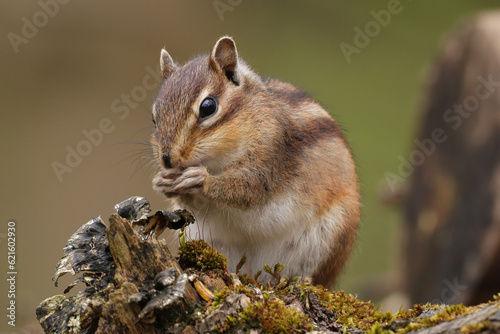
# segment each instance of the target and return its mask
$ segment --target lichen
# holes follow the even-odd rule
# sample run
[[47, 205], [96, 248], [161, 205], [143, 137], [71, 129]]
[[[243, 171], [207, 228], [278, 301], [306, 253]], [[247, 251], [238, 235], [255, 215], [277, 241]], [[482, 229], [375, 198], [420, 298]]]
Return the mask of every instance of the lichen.
[[184, 268], [195, 268], [203, 271], [215, 269], [225, 269], [227, 265], [227, 258], [216, 250], [210, 247], [208, 243], [202, 240], [194, 240], [181, 244], [179, 250], [179, 264]]

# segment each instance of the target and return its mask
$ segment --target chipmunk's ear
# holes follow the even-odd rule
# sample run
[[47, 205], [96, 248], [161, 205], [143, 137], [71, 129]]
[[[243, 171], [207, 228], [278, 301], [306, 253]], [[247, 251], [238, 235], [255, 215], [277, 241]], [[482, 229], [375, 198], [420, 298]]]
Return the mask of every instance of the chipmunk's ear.
[[210, 56], [209, 61], [211, 67], [218, 71], [222, 71], [227, 78], [237, 85], [239, 84], [238, 61], [238, 56], [236, 47], [235, 43], [231, 37], [226, 36], [219, 39], [215, 45]]
[[161, 50], [160, 64], [160, 68], [164, 79], [165, 79], [172, 73], [176, 66], [168, 52], [164, 49]]

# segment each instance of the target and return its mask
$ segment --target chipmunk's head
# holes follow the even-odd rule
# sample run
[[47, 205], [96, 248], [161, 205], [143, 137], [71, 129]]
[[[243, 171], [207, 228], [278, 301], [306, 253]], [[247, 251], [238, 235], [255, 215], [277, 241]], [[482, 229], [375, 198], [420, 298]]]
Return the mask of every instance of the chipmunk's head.
[[152, 115], [155, 128], [152, 139], [160, 164], [165, 168], [184, 168], [203, 165], [214, 171], [219, 170], [239, 156], [244, 148], [240, 139], [246, 129], [240, 125], [251, 116], [244, 112], [253, 106], [249, 96], [258, 89], [261, 79], [255, 74], [239, 59], [234, 41], [229, 37], [222, 37], [215, 45], [210, 55], [198, 57], [181, 66], [176, 65], [169, 54], [163, 48], [160, 60], [162, 73], [165, 80], [153, 105]]

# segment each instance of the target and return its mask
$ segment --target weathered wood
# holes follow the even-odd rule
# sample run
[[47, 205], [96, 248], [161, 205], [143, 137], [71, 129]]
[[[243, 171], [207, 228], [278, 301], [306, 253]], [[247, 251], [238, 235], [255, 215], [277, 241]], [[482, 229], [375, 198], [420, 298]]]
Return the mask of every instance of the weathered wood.
[[[180, 274], [183, 272], [175, 258], [172, 255], [166, 244], [156, 238], [151, 238], [151, 241], [143, 241], [134, 232], [129, 222], [115, 213], [109, 219], [110, 225], [106, 230], [109, 242], [110, 250], [116, 265], [116, 271], [115, 278], [118, 284], [129, 282], [136, 284], [140, 284], [146, 280], [152, 280], [160, 272], [173, 267]], [[189, 284], [186, 288], [186, 294], [185, 299], [187, 303], [194, 303], [200, 301], [196, 292]]]
[[[109, 219], [110, 226], [105, 230], [108, 237], [110, 251], [116, 265], [115, 277], [117, 289], [109, 294], [109, 301], [103, 306], [102, 313], [97, 333], [162, 333], [164, 328], [154, 323], [145, 323], [137, 320], [142, 309], [136, 304], [130, 302], [130, 297], [138, 292], [144, 281], [152, 281], [158, 273], [173, 267], [180, 275], [182, 271], [166, 245], [154, 238], [150, 241], [141, 240], [133, 230], [129, 222], [115, 213]], [[199, 301], [198, 295], [191, 285], [186, 284], [184, 302], [191, 305]]]
[[[179, 265], [164, 242], [152, 237], [148, 239], [141, 238], [133, 229], [131, 223], [117, 214], [113, 214], [109, 220], [109, 225], [104, 232], [102, 223], [94, 220], [84, 225], [69, 241], [63, 258], [58, 265], [55, 282], [60, 275], [69, 272], [76, 273], [81, 270], [84, 276], [75, 282], [85, 282], [88, 287], [75, 297], [55, 296], [44, 301], [37, 309], [37, 316], [46, 332], [69, 333], [164, 333], [165, 328], [169, 322], [181, 320], [186, 310], [192, 309], [201, 301], [191, 283], [176, 285], [184, 274]], [[170, 283], [165, 287], [158, 283], [158, 274], [174, 267]], [[109, 249], [92, 244], [85, 245], [86, 237], [90, 243], [98, 240], [109, 243]], [[112, 262], [105, 263], [108, 257]], [[88, 260], [90, 264], [81, 263]]]

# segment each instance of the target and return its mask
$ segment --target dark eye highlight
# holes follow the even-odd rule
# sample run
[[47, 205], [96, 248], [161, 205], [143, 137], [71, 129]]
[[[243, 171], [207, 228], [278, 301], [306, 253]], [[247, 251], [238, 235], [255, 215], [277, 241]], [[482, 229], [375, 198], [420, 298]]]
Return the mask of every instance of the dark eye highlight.
[[218, 107], [217, 103], [215, 99], [211, 97], [206, 97], [202, 102], [199, 109], [199, 120], [201, 121], [211, 116], [216, 113]]

